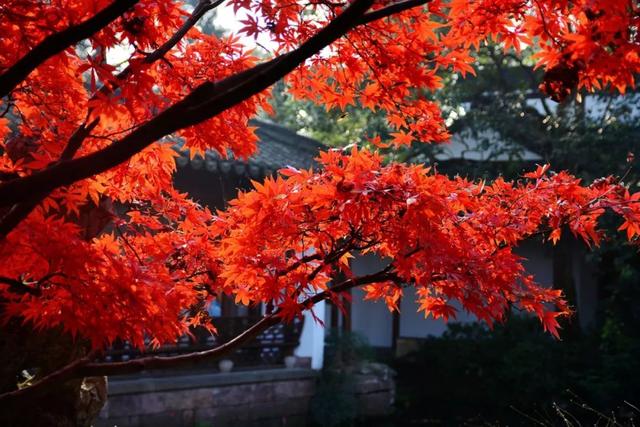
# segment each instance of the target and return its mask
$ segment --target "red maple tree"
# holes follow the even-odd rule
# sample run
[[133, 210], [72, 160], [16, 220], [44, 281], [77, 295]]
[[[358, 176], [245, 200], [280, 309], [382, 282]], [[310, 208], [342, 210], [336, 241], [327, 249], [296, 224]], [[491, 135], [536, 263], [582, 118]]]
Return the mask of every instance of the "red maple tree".
[[[577, 91], [607, 89], [625, 92], [640, 69], [639, 6], [630, 0], [356, 0], [352, 1], [228, 0], [235, 11], [243, 14], [241, 34], [271, 39], [271, 58], [261, 59], [235, 35], [219, 37], [201, 32], [196, 23], [224, 0], [202, 0], [192, 9], [175, 0], [4, 0], [0, 6], [0, 145], [0, 295], [5, 354], [9, 375], [26, 368], [15, 353], [23, 350], [11, 338], [54, 333], [55, 339], [68, 344], [64, 359], [42, 369], [34, 384], [19, 390], [11, 375], [0, 386], [0, 403], [11, 404], [46, 393], [73, 379], [171, 366], [226, 354], [271, 325], [299, 315], [320, 300], [330, 299], [355, 286], [365, 286], [367, 298], [382, 299], [394, 310], [404, 286], [415, 286], [421, 310], [435, 317], [455, 317], [453, 301], [486, 322], [500, 321], [511, 304], [536, 314], [546, 329], [557, 336], [557, 317], [570, 314], [561, 292], [540, 286], [527, 274], [513, 248], [532, 235], [547, 233], [554, 242], [565, 226], [592, 245], [602, 237], [596, 223], [607, 208], [622, 217], [629, 240], [640, 234], [640, 212], [636, 199], [617, 179], [607, 178], [586, 186], [566, 172], [551, 174], [545, 165], [517, 182], [475, 182], [460, 178], [451, 179], [421, 166], [384, 163], [378, 154], [359, 150], [322, 153], [320, 171], [286, 169], [233, 200], [227, 210], [213, 213], [172, 188], [175, 136], [194, 154], [210, 149], [246, 158], [256, 150], [256, 137], [247, 121], [261, 109], [268, 109], [269, 86], [284, 77], [293, 95], [339, 109], [351, 104], [385, 112], [393, 136], [388, 142], [375, 137], [376, 144], [441, 143], [449, 138], [438, 107], [427, 95], [442, 86], [442, 72], [474, 73], [473, 50], [491, 38], [508, 50], [532, 47], [545, 74], [541, 90], [558, 101]], [[224, 292], [243, 304], [268, 303], [275, 308], [251, 328], [223, 346], [192, 355], [101, 364], [93, 362], [103, 348], [118, 338], [142, 347], [147, 336], [156, 344], [173, 341], [197, 324], [215, 329], [205, 312], [206, 305]], [[348, 259], [354, 251], [373, 252], [392, 260], [384, 270], [359, 278], [350, 271]], [[129, 51], [126, 61], [115, 65], [106, 59], [113, 48]], [[343, 272], [341, 283], [330, 280], [336, 268]]]

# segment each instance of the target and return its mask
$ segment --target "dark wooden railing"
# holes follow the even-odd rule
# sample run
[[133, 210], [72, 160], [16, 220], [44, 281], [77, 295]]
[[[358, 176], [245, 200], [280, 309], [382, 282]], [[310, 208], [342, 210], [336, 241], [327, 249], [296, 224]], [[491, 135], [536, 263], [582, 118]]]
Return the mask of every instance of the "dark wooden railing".
[[[104, 361], [124, 361], [148, 355], [171, 356], [209, 349], [224, 343], [238, 335], [260, 319], [255, 317], [218, 317], [213, 320], [219, 333], [213, 336], [203, 328], [195, 328], [192, 332], [192, 336], [184, 335], [174, 344], [161, 346], [157, 348], [148, 347], [144, 352], [133, 348], [126, 342], [117, 342], [107, 350]], [[281, 323], [271, 327], [237, 350], [230, 358], [237, 367], [253, 367], [279, 365], [283, 363], [284, 358], [292, 353], [294, 348], [298, 346], [303, 324], [303, 319], [296, 319], [290, 324]]]

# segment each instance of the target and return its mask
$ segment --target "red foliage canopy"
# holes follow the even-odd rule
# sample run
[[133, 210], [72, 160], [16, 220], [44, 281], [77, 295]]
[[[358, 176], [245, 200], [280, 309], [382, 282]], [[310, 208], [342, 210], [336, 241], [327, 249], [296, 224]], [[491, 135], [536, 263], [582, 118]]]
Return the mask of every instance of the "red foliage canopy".
[[[331, 289], [330, 277], [336, 267], [350, 276], [348, 257], [355, 251], [372, 251], [391, 260], [388, 268], [366, 284], [367, 298], [383, 299], [394, 309], [405, 285], [416, 287], [421, 310], [436, 317], [454, 317], [453, 300], [488, 323], [501, 320], [510, 303], [537, 314], [548, 330], [557, 335], [557, 316], [569, 313], [560, 292], [535, 284], [512, 249], [529, 236], [549, 231], [555, 241], [563, 224], [590, 243], [598, 243], [597, 219], [607, 208], [622, 216], [629, 239], [640, 232], [637, 198], [610, 177], [585, 187], [568, 173], [549, 174], [544, 167], [515, 184], [500, 180], [490, 183], [448, 178], [420, 166], [384, 165], [378, 155], [360, 151], [323, 153], [319, 172], [288, 169], [238, 197], [227, 211], [212, 213], [173, 189], [174, 143], [167, 136], [181, 137], [192, 154], [211, 149], [246, 157], [255, 151], [256, 137], [247, 122], [260, 109], [267, 109], [268, 87], [284, 76], [296, 96], [341, 109], [353, 104], [386, 112], [393, 134], [392, 143], [445, 142], [448, 136], [437, 106], [427, 95], [441, 86], [441, 72], [474, 73], [472, 51], [489, 38], [512, 50], [531, 45], [546, 74], [542, 89], [558, 100], [577, 89], [629, 88], [640, 68], [637, 2], [625, 0], [403, 0], [356, 0], [352, 2], [271, 0], [228, 0], [243, 17], [242, 34], [270, 38], [273, 59], [260, 60], [238, 35], [219, 37], [201, 32], [195, 24], [208, 11], [222, 3], [203, 0], [193, 10], [174, 0], [7, 0], [0, 5], [0, 95], [2, 99], [0, 176], [0, 291], [3, 319], [20, 318], [40, 328], [59, 327], [90, 340], [97, 349], [119, 337], [141, 346], [146, 335], [158, 342], [172, 341], [194, 324], [208, 324], [202, 307], [224, 291], [243, 303], [274, 302], [282, 318], [298, 315], [320, 296], [330, 298], [345, 288]], [[111, 51], [128, 52], [123, 63], [109, 61]]]

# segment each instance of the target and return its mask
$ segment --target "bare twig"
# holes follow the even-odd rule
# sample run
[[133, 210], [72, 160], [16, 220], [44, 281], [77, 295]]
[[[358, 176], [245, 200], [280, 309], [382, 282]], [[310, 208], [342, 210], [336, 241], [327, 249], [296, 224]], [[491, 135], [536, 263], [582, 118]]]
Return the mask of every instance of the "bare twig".
[[144, 265], [144, 263], [142, 259], [138, 253], [136, 249], [129, 241], [127, 237], [122, 231], [119, 226], [119, 225], [116, 224], [114, 228], [127, 247], [131, 250], [138, 261], [140, 265]]

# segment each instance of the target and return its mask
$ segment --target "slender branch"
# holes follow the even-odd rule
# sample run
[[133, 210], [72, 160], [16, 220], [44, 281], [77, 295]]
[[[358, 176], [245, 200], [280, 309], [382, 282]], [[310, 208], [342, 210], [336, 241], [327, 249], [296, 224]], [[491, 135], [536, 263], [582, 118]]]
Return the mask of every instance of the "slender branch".
[[301, 305], [308, 308], [323, 300], [330, 298], [332, 295], [344, 292], [356, 287], [366, 284], [381, 282], [391, 280], [397, 282], [398, 278], [392, 271], [393, 267], [390, 263], [386, 268], [378, 272], [366, 275], [348, 279], [326, 290], [306, 299]]
[[0, 114], [0, 118], [4, 118], [14, 105], [14, 104], [10, 97], [7, 100], [4, 110]]
[[[160, 59], [181, 41], [190, 29], [194, 27], [201, 18], [209, 11], [215, 8], [226, 0], [200, 0], [190, 15], [179, 29], [168, 40], [155, 50], [149, 53], [142, 59], [142, 63], [149, 65]], [[129, 64], [126, 68], [116, 75], [116, 81], [123, 82], [133, 71], [133, 67]], [[97, 94], [108, 95], [113, 91], [112, 85], [103, 85], [91, 99], [97, 99]]]
[[70, 160], [73, 158], [79, 149], [81, 147], [82, 143], [97, 126], [100, 120], [101, 119], [97, 118], [87, 125], [83, 125], [78, 128], [69, 139], [65, 148], [60, 156], [60, 161]]
[[54, 189], [103, 172], [116, 166], [142, 150], [158, 139], [180, 129], [194, 125], [217, 115], [267, 88], [293, 70], [307, 59], [329, 45], [355, 27], [425, 3], [429, 0], [407, 0], [367, 14], [364, 13], [372, 4], [374, 0], [356, 0], [344, 12], [295, 50], [215, 83], [209, 82], [204, 83], [183, 99], [144, 124], [124, 138], [101, 150], [83, 157], [59, 163], [29, 176], [8, 181], [0, 185], [0, 206], [12, 205], [39, 191], [50, 191]]
[[[241, 346], [250, 341], [266, 330], [282, 321], [281, 310], [277, 311], [264, 317], [233, 339], [213, 349], [176, 356], [150, 356], [123, 362], [101, 363], [93, 362], [96, 353], [73, 362], [48, 375], [32, 385], [23, 389], [0, 394], [0, 403], [10, 403], [20, 399], [28, 399], [46, 392], [51, 386], [77, 378], [93, 376], [116, 375], [129, 374], [147, 370], [174, 368], [191, 364], [205, 360], [213, 360], [231, 354]], [[393, 267], [389, 266], [383, 270], [375, 273], [346, 280], [328, 290], [308, 298], [301, 303], [301, 307], [308, 309], [316, 303], [328, 298], [334, 293], [342, 292], [357, 286], [388, 280], [393, 280], [395, 276], [390, 272]]]
[[319, 252], [305, 256], [293, 263], [286, 268], [276, 272], [276, 276], [283, 276], [295, 270], [304, 264], [306, 264], [312, 261], [321, 260], [323, 261], [309, 274], [308, 279], [310, 281], [327, 265], [336, 261], [347, 252], [353, 249], [352, 244], [356, 236], [351, 236], [348, 240], [338, 247], [334, 249], [323, 257]]
[[135, 359], [123, 362], [101, 363], [87, 363], [80, 367], [74, 376], [79, 377], [128, 374], [148, 370], [162, 369], [178, 367], [188, 365], [205, 360], [214, 360], [232, 353], [241, 346], [253, 339], [270, 327], [280, 323], [281, 318], [275, 313], [264, 317], [240, 334], [231, 340], [212, 349], [175, 356], [152, 356]]
[[129, 240], [125, 234], [123, 233], [118, 224], [115, 224], [114, 228], [119, 236], [124, 242], [128, 248], [132, 251], [141, 266], [145, 264], [135, 248], [129, 241]]
[[416, 7], [424, 5], [431, 2], [433, 0], [406, 0], [400, 2], [394, 3], [385, 7], [364, 14], [357, 23], [357, 25], [362, 25], [370, 23], [410, 9]]
[[49, 388], [56, 385], [78, 377], [76, 374], [79, 368], [91, 362], [100, 353], [97, 351], [92, 351], [87, 356], [78, 359], [72, 362], [58, 370], [44, 377], [32, 385], [24, 388], [0, 394], [0, 402], [11, 403], [22, 399], [31, 398], [38, 396], [45, 392]]
[[200, 0], [199, 2], [191, 14], [177, 32], [161, 46], [144, 58], [143, 62], [149, 64], [150, 64], [161, 58], [175, 46], [197, 22], [201, 19], [204, 14], [218, 6], [226, 0]]
[[94, 376], [115, 375], [138, 372], [149, 369], [159, 369], [184, 365], [207, 359], [213, 359], [229, 354], [234, 351], [240, 346], [254, 338], [269, 327], [281, 322], [277, 316], [271, 315], [263, 318], [245, 331], [230, 341], [215, 348], [209, 350], [177, 356], [167, 357], [151, 356], [124, 362], [104, 363], [94, 363], [95, 353], [75, 361], [44, 377], [29, 387], [0, 394], [0, 404], [5, 404], [25, 399], [29, 399], [43, 394], [51, 387], [65, 382], [75, 378]]
[[[89, 363], [79, 368], [75, 376], [92, 376], [128, 374], [148, 370], [171, 368], [192, 364], [204, 360], [210, 360], [229, 355], [242, 345], [250, 341], [270, 327], [282, 322], [281, 310], [276, 310], [275, 312], [264, 317], [242, 333], [226, 343], [212, 349], [178, 356], [153, 356], [130, 360], [125, 362], [99, 363]], [[375, 273], [346, 280], [333, 287], [331, 292], [341, 292], [357, 286], [387, 280], [393, 276], [389, 273], [391, 267], [387, 267], [385, 270]], [[325, 291], [303, 301], [300, 305], [306, 308], [329, 297], [330, 292]]]
[[50, 35], [19, 60], [10, 68], [0, 76], [0, 98], [6, 96], [36, 68], [45, 61], [53, 56], [62, 52], [69, 47], [91, 36], [105, 27], [120, 16], [135, 4], [139, 0], [116, 0], [92, 17], [79, 24], [71, 26], [64, 30]]
[[319, 252], [314, 254], [305, 256], [301, 258], [284, 269], [277, 271], [276, 274], [278, 276], [283, 276], [295, 270], [301, 266], [315, 260], [320, 260], [322, 258]]

